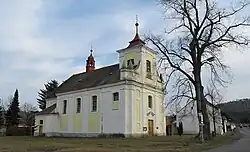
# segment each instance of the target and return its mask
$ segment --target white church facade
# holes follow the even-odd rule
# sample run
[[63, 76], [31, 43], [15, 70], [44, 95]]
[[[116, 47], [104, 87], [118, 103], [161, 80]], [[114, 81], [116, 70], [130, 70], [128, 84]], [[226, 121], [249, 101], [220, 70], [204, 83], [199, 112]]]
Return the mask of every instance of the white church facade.
[[52, 93], [48, 96], [45, 109], [36, 115], [36, 125], [38, 126], [35, 132], [36, 136], [43, 134], [47, 136], [59, 136], [88, 137], [97, 136], [101, 134], [123, 134], [125, 137], [147, 135], [151, 136], [156, 135], [165, 135], [166, 126], [164, 112], [164, 88], [163, 81], [156, 68], [156, 57], [157, 53], [153, 50], [146, 46], [146, 43], [140, 39], [138, 32], [138, 23], [136, 23], [136, 34], [133, 40], [129, 42], [128, 47], [118, 50], [119, 56], [119, 63], [111, 66], [103, 67], [99, 69], [95, 69], [95, 61], [91, 50], [91, 54], [88, 58], [85, 72], [73, 75], [64, 82]]

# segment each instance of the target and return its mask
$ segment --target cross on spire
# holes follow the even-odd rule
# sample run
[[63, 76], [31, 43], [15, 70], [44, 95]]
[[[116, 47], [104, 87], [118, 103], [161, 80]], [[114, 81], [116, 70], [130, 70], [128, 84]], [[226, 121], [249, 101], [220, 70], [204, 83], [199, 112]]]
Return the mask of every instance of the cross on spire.
[[136, 24], [135, 22], [136, 30], [136, 34], [140, 33], [139, 32], [138, 25], [139, 27], [138, 19], [138, 15], [136, 15]]
[[91, 50], [90, 48], [91, 56], [93, 51], [93, 46], [91, 44]]
[[135, 36], [132, 41], [129, 42], [129, 44], [128, 48], [139, 44], [145, 45], [145, 42], [140, 39], [139, 32], [139, 28], [138, 17], [136, 14], [136, 24], [135, 22], [136, 31]]

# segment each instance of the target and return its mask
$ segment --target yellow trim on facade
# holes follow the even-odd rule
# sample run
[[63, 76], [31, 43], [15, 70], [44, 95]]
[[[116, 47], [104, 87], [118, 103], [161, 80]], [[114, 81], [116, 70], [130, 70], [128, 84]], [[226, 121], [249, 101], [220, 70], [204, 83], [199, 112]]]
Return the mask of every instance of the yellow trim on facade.
[[119, 110], [120, 104], [120, 102], [118, 101], [113, 101], [112, 104], [112, 110]]
[[68, 115], [61, 115], [60, 120], [60, 130], [63, 131], [67, 131], [68, 129]]
[[136, 92], [136, 99], [140, 99], [140, 90], [137, 89]]
[[78, 113], [74, 115], [73, 123], [74, 125], [73, 124], [74, 130], [74, 132], [81, 132], [82, 128], [82, 122], [83, 118], [82, 113]]
[[138, 123], [140, 120], [140, 112], [141, 114], [140, 107], [140, 100], [138, 99], [136, 99], [136, 119]]
[[136, 125], [136, 133], [140, 133], [141, 131], [141, 125], [138, 121]]
[[101, 132], [100, 131], [100, 114], [98, 113], [89, 113], [88, 116], [88, 132], [97, 133]]
[[140, 107], [141, 105], [140, 100], [141, 102], [140, 97], [140, 90], [137, 89], [136, 92], [136, 102], [135, 100], [136, 108], [135, 106], [136, 110], [136, 123], [137, 121], [136, 126], [136, 133], [139, 134], [141, 133], [141, 111]]

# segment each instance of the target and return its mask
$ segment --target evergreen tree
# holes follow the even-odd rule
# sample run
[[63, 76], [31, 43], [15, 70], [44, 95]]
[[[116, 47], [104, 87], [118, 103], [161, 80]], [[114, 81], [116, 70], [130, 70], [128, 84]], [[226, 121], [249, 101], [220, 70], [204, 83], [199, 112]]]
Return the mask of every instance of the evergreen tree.
[[[1, 104], [0, 106], [0, 128], [2, 128], [4, 124], [4, 108]], [[3, 101], [0, 101], [0, 105], [1, 103]]]
[[8, 126], [17, 126], [19, 123], [19, 118], [20, 118], [19, 114], [20, 110], [19, 105], [19, 96], [17, 88], [14, 94], [14, 96], [10, 105], [6, 113], [6, 122]]
[[58, 89], [59, 83], [55, 80], [51, 80], [51, 81], [45, 84], [44, 85], [45, 89], [40, 89], [40, 92], [38, 92], [38, 96], [39, 96], [37, 99], [38, 104], [40, 109], [42, 109], [42, 110], [46, 108], [46, 99], [48, 95], [49, 94], [53, 92], [57, 87]]

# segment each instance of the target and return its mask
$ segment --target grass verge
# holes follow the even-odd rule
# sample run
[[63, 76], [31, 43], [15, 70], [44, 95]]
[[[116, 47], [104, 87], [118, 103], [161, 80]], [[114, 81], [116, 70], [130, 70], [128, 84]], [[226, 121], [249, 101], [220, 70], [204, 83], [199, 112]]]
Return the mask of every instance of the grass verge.
[[181, 136], [182, 137], [176, 136], [152, 137], [133, 139], [95, 139], [73, 138], [56, 138], [34, 137], [13, 137], [9, 136], [5, 137], [0, 137], [0, 152], [11, 152], [9, 151], [21, 152], [74, 152], [118, 152], [116, 151], [123, 152], [167, 152], [197, 152], [215, 147], [231, 142], [234, 136], [233, 133], [231, 133], [224, 136], [218, 136], [212, 140], [203, 144], [203, 145], [199, 144], [197, 140], [195, 140], [193, 136], [189, 135]]

